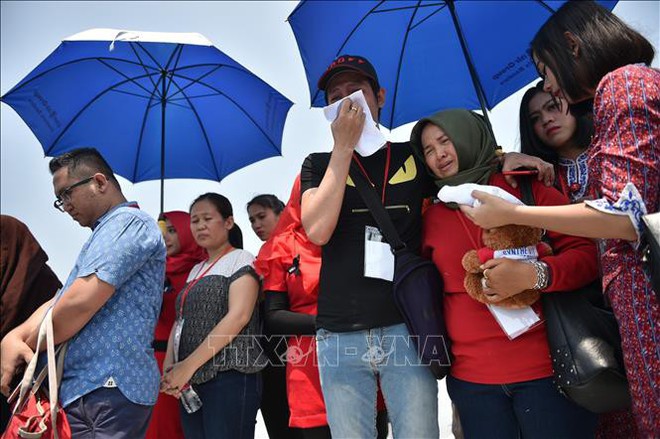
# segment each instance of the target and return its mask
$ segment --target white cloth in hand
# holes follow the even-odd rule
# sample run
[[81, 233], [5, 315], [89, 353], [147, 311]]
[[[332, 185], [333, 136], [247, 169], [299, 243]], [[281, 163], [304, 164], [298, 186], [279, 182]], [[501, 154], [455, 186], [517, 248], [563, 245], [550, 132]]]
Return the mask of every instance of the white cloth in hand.
[[382, 147], [386, 143], [386, 139], [382, 133], [378, 128], [372, 116], [362, 90], [359, 90], [343, 99], [323, 108], [324, 115], [329, 122], [333, 122], [336, 118], [340, 107], [345, 99], [350, 99], [353, 104], [366, 114], [366, 118], [362, 133], [358, 142], [354, 150], [359, 154], [364, 157], [370, 156]]
[[456, 186], [443, 186], [438, 193], [438, 197], [441, 201], [446, 203], [453, 202], [459, 204], [475, 207], [479, 206], [480, 202], [471, 195], [474, 190], [478, 190], [503, 199], [513, 204], [522, 205], [522, 201], [517, 198], [506, 191], [498, 187], [490, 185], [483, 185], [471, 183], [467, 183]]

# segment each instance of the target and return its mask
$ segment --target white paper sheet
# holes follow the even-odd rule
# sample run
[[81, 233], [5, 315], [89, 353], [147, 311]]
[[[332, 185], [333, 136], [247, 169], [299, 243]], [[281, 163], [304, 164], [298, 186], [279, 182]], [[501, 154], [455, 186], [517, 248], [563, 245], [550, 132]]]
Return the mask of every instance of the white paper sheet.
[[540, 319], [530, 306], [519, 309], [504, 308], [496, 305], [487, 305], [493, 315], [500, 326], [510, 339], [514, 339], [527, 331], [540, 322]]
[[324, 115], [329, 122], [333, 122], [336, 118], [340, 106], [345, 99], [350, 99], [352, 103], [362, 109], [365, 113], [366, 117], [365, 122], [361, 136], [354, 150], [363, 157], [370, 156], [382, 147], [386, 142], [385, 137], [377, 127], [376, 123], [373, 119], [371, 113], [361, 89], [343, 99], [323, 108]]
[[383, 238], [382, 234], [378, 228], [371, 226], [365, 226], [365, 243], [364, 266], [364, 277], [376, 278], [391, 281], [393, 280], [395, 260], [394, 255], [389, 244], [382, 242]]

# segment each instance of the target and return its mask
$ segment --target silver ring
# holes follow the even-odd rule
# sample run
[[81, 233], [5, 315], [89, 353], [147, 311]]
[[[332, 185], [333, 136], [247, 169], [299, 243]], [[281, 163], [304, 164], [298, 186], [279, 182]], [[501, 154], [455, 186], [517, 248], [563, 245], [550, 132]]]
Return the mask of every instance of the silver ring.
[[484, 279], [487, 280], [488, 280], [488, 277], [487, 272], [489, 269], [487, 268], [486, 270], [485, 268], [482, 274]]
[[357, 106], [351, 105], [350, 110], [357, 112], [358, 112], [359, 108]]

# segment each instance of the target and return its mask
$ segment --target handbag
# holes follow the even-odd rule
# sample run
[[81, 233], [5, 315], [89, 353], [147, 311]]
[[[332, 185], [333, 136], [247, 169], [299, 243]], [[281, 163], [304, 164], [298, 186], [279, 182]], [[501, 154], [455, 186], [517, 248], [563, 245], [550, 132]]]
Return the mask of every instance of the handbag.
[[641, 247], [642, 255], [642, 262], [643, 268], [649, 279], [651, 286], [655, 292], [657, 297], [660, 298], [660, 211], [642, 216], [642, 221], [645, 227], [642, 233]]
[[[541, 302], [544, 315], [548, 342], [555, 380], [560, 390], [566, 397], [582, 407], [595, 413], [603, 413], [626, 409], [631, 406], [629, 387], [624, 367], [620, 333], [616, 319], [603, 294], [600, 278], [587, 286], [568, 292], [542, 293]], [[530, 183], [528, 179], [520, 179], [523, 202], [528, 205], [535, 205]]]
[[443, 312], [443, 281], [434, 263], [412, 252], [400, 238], [398, 233], [375, 190], [352, 161], [350, 171], [351, 177], [357, 189], [390, 246], [395, 258], [393, 285], [393, 295], [395, 303], [401, 314], [412, 338], [421, 363], [428, 366], [438, 380], [447, 375], [450, 365], [450, 350]]
[[[66, 344], [60, 345], [56, 352], [54, 345], [52, 317], [52, 308], [49, 308], [40, 326], [35, 353], [26, 369], [22, 380], [9, 398], [9, 403], [17, 398], [6, 429], [0, 439], [17, 439], [21, 438], [38, 439], [71, 439], [72, 435], [70, 427], [64, 411], [58, 401], [58, 388], [61, 381], [64, 359], [66, 352]], [[46, 340], [47, 364], [33, 381], [39, 355], [39, 351], [44, 339]], [[48, 379], [48, 390], [44, 389], [42, 385], [47, 375]]]

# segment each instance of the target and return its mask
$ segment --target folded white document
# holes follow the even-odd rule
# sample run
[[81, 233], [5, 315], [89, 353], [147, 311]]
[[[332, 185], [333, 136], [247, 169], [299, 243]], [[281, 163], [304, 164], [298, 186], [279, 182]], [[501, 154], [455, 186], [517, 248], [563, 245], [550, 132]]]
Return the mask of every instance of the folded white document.
[[386, 143], [386, 139], [377, 127], [376, 122], [374, 121], [364, 96], [361, 89], [343, 99], [323, 108], [324, 115], [329, 122], [333, 122], [336, 118], [340, 107], [345, 99], [350, 99], [353, 104], [362, 109], [366, 116], [365, 122], [361, 136], [354, 150], [363, 157], [370, 156], [382, 147]]
[[507, 335], [509, 339], [513, 339], [521, 335], [533, 327], [540, 322], [540, 319], [531, 307], [527, 307], [519, 309], [506, 308], [494, 305], [487, 305], [489, 309], [503, 330]]

